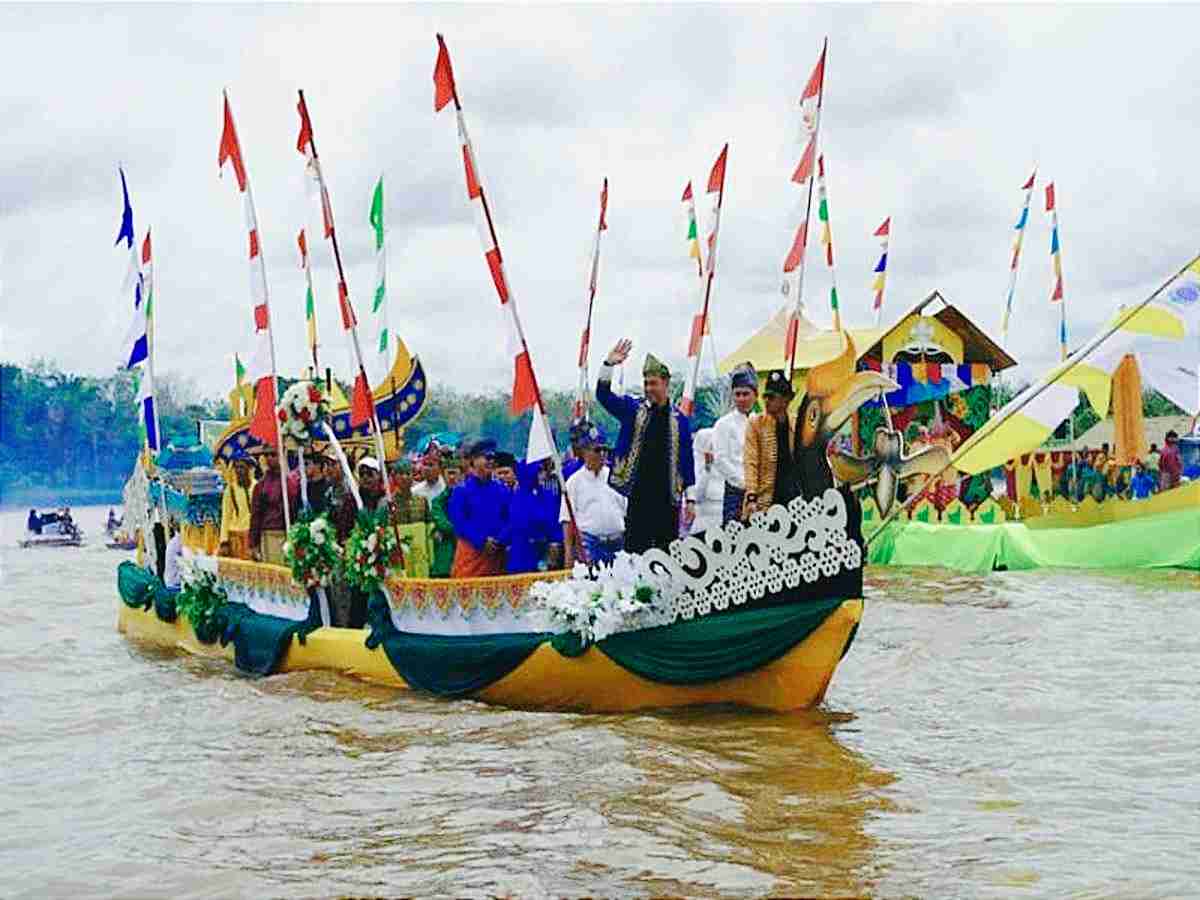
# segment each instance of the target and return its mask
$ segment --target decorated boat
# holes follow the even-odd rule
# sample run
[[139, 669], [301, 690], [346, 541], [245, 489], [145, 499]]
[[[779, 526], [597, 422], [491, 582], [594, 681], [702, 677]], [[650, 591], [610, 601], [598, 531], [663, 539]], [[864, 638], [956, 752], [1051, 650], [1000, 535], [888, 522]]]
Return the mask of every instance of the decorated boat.
[[58, 511], [51, 511], [42, 513], [33, 513], [37, 518], [28, 522], [24, 535], [18, 540], [18, 546], [25, 549], [41, 547], [78, 547], [84, 544], [84, 532], [68, 517]]

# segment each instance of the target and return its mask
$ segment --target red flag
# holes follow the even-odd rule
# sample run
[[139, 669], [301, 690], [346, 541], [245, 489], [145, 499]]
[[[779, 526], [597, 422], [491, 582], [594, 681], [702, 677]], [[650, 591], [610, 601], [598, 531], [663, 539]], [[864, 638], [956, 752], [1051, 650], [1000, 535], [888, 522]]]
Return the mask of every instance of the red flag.
[[816, 65], [805, 87], [801, 97], [801, 103], [811, 98], [817, 97], [821, 92], [823, 85], [823, 79], [826, 55], [826, 50], [824, 47]]
[[874, 236], [879, 237], [888, 237], [890, 230], [890, 217], [888, 217], [874, 233]]
[[256, 387], [255, 413], [249, 428], [249, 433], [263, 442], [273, 447], [278, 447], [275, 411], [276, 402], [274, 376], [267, 376], [258, 381]]
[[297, 141], [297, 150], [301, 153], [307, 155], [312, 154], [312, 128], [304, 100], [301, 98], [298, 102], [297, 108], [300, 115], [301, 121], [300, 130]]
[[348, 297], [348, 291], [344, 282], [340, 282], [338, 287], [339, 293], [339, 303], [344, 329], [349, 330], [357, 324], [355, 316]]
[[479, 198], [482, 192], [473, 158], [471, 148], [469, 143], [464, 143], [462, 148], [464, 161], [465, 174], [469, 199], [473, 200]]
[[728, 148], [728, 143], [723, 148], [712, 169], [708, 183], [707, 193], [718, 193], [723, 191]]
[[304, 229], [301, 229], [298, 235], [298, 243], [302, 259], [302, 268], [308, 255], [305, 233]]
[[1055, 190], [1054, 183], [1052, 182], [1047, 184], [1045, 189], [1046, 205], [1046, 211], [1049, 212], [1055, 210]]
[[509, 295], [503, 270], [499, 247], [494, 247], [485, 253], [485, 257], [497, 292], [502, 305], [508, 303]]
[[792, 359], [795, 352], [798, 335], [798, 330], [799, 320], [794, 315], [789, 318], [786, 335], [785, 344], [785, 358]]
[[372, 421], [374, 417], [374, 406], [373, 397], [364, 371], [360, 369], [353, 388], [350, 415], [350, 426], [355, 428]]
[[1030, 190], [1033, 186], [1035, 181], [1036, 175], [1036, 168], [1026, 183], [1022, 187], [1023, 190]]
[[682, 202], [688, 201], [693, 199], [692, 185], [690, 181], [686, 185], [684, 192], [682, 196], [681, 201]]
[[1055, 283], [1055, 287], [1051, 299], [1052, 301], [1062, 301], [1064, 294], [1062, 278], [1058, 278]]
[[259, 255], [260, 250], [257, 229], [252, 229], [249, 233], [249, 258], [252, 260]]
[[452, 100], [456, 99], [456, 88], [449, 54], [442, 35], [438, 33], [437, 40], [439, 49], [433, 77], [435, 88], [434, 108], [436, 112], [441, 110]]
[[148, 229], [142, 246], [141, 262], [145, 265], [151, 263], [151, 241], [150, 232]]
[[704, 315], [702, 313], [694, 316], [689, 340], [688, 357], [694, 357], [700, 353], [705, 327]]
[[523, 351], [515, 357], [515, 365], [514, 380], [510, 410], [513, 415], [518, 415], [535, 406], [537, 399], [537, 391], [529, 356], [528, 351]]
[[239, 143], [227, 97], [224, 98], [224, 122], [218, 157], [219, 173], [222, 169], [226, 160], [231, 160], [240, 191], [245, 191], [247, 179]]
[[812, 177], [816, 143], [815, 135], [809, 140], [801, 160], [795, 172], [792, 177], [792, 182], [800, 184], [805, 184]]
[[785, 260], [783, 270], [786, 273], [792, 272], [803, 263], [807, 234], [807, 219], [800, 224], [794, 239], [792, 246]]
[[601, 207], [599, 223], [599, 230], [607, 230], [606, 216], [608, 193], [608, 187], [607, 178], [604, 178], [601, 196]]

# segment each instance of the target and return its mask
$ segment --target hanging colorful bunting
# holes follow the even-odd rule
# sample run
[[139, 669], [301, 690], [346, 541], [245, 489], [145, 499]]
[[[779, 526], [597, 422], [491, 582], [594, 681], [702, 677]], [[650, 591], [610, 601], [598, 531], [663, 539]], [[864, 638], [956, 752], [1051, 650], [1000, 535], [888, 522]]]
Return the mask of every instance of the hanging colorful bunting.
[[[607, 178], [604, 178], [600, 198], [600, 210], [598, 223], [594, 239], [588, 286], [588, 306], [584, 329], [581, 336], [580, 349], [578, 361], [579, 377], [573, 411], [573, 420], [578, 421], [587, 419], [589, 414], [590, 381], [589, 370], [590, 337], [597, 286], [601, 234], [607, 229], [606, 217], [608, 194]], [[536, 441], [531, 435], [531, 441]]]
[[1054, 282], [1050, 298], [1050, 302], [1060, 304], [1060, 317], [1059, 338], [1061, 359], [1066, 360], [1068, 353], [1067, 347], [1068, 341], [1059, 233], [1059, 227], [1055, 194], [1055, 186], [1052, 181], [1045, 188], [1046, 210], [1051, 220], [1051, 245], [1050, 250], [1052, 262]]
[[301, 261], [301, 267], [304, 273], [306, 286], [305, 307], [306, 335], [308, 345], [313, 366], [313, 378], [319, 377], [320, 370], [318, 356], [317, 327], [315, 317], [315, 302], [311, 267], [306, 240], [305, 230], [301, 229], [297, 238]]
[[698, 276], [703, 278], [703, 264], [700, 243], [698, 237], [698, 226], [692, 184], [689, 180], [686, 186], [682, 198], [687, 224], [687, 234], [688, 256], [696, 261]]
[[1028, 221], [1029, 209], [1036, 179], [1036, 168], [1022, 188], [1025, 192], [1025, 198], [1019, 218], [1015, 226], [1016, 233], [1011, 257], [1009, 282], [1001, 326], [1001, 343], [1006, 344], [1010, 320], [1024, 234]]
[[881, 256], [874, 269], [875, 276], [872, 285], [874, 295], [873, 306], [875, 327], [879, 327], [880, 323], [883, 297], [885, 288], [890, 234], [890, 216], [874, 231], [874, 236], [880, 239], [882, 250]]
[[679, 406], [685, 415], [691, 416], [693, 410], [703, 339], [708, 330], [709, 308], [713, 279], [715, 274], [720, 220], [729, 145], [725, 144], [710, 173], [707, 188], [707, 192], [713, 204], [710, 229], [707, 241], [708, 247], [707, 266], [701, 270], [704, 274], [704, 290], [699, 314], [692, 321], [689, 335], [687, 372]]
[[841, 321], [835, 274], [833, 244], [828, 205], [828, 195], [825, 177], [824, 159], [822, 154], [818, 159], [817, 189], [818, 193], [818, 218], [822, 225], [821, 236], [821, 242], [825, 248], [826, 261], [830, 272], [831, 283], [830, 294], [830, 305], [833, 317], [833, 331], [841, 331]]
[[[986, 364], [898, 363], [881, 366], [877, 360], [865, 359], [859, 364], [863, 369], [881, 372], [900, 385], [900, 389], [886, 394], [886, 400], [890, 407], [896, 410], [962, 392], [976, 386], [990, 384], [992, 374]], [[883, 401], [875, 399], [866, 401], [867, 406], [877, 406]]]
[[374, 371], [378, 380], [384, 378], [391, 368], [391, 345], [387, 311], [386, 266], [386, 248], [384, 222], [384, 199], [383, 178], [381, 174], [374, 191], [369, 217], [369, 222], [374, 231], [376, 259], [376, 283], [372, 307], [372, 313], [375, 318], [376, 331]]

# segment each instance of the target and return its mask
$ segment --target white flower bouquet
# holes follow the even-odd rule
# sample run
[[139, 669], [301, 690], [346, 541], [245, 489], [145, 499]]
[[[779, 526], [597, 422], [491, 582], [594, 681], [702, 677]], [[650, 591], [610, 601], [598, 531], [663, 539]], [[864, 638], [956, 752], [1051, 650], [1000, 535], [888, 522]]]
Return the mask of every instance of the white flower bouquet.
[[598, 642], [615, 633], [666, 625], [675, 617], [663, 599], [665, 576], [653, 574], [643, 557], [619, 551], [611, 565], [601, 565], [592, 570], [582, 564], [576, 564], [569, 579], [557, 581], [538, 581], [531, 586], [530, 594], [542, 619], [543, 630], [559, 633], [577, 632], [585, 644]]
[[294, 579], [308, 589], [327, 586], [340, 563], [341, 551], [336, 542], [334, 528], [327, 515], [323, 513], [314, 517], [304, 514], [290, 529], [283, 547], [284, 562], [291, 570]]
[[315, 439], [321, 438], [321, 427], [330, 415], [330, 404], [320, 386], [315, 382], [299, 381], [285, 391], [277, 408], [280, 429], [286, 445], [292, 449], [309, 446]]

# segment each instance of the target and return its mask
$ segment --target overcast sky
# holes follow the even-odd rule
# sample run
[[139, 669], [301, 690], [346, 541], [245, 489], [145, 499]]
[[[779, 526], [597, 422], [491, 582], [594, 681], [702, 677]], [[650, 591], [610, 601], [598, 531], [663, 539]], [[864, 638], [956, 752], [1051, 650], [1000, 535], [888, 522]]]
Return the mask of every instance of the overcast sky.
[[[89, 374], [110, 371], [129, 318], [129, 299], [117, 295], [127, 258], [113, 246], [121, 212], [117, 163], [127, 170], [138, 234], [154, 226], [160, 369], [192, 376], [207, 395], [228, 390], [234, 350], [249, 353], [253, 333], [242, 212], [232, 175], [217, 176], [222, 87], [229, 90], [257, 203], [282, 371], [304, 365], [303, 282], [293, 243], [299, 227], [319, 222], [296, 154], [296, 87], [306, 91], [360, 318], [365, 319], [375, 275], [367, 217], [374, 180], [386, 180], [392, 326], [423, 359], [433, 382], [469, 390], [508, 389], [511, 377], [499, 311], [467, 204], [452, 112], [432, 113], [434, 32], [444, 31], [508, 268], [542, 383], [571, 386], [601, 178], [610, 178], [609, 228], [603, 249], [593, 345], [596, 357], [621, 335], [673, 362], [682, 358], [696, 298], [678, 199], [688, 178], [701, 186], [722, 143], [731, 144], [713, 310], [714, 341], [727, 353], [779, 306], [780, 267], [802, 195], [788, 179], [798, 160], [798, 97], [827, 34], [830, 42], [822, 132], [843, 311], [849, 324], [867, 324], [877, 224], [893, 216], [885, 318], [936, 288], [997, 336], [1014, 224], [1032, 163], [1041, 168], [1016, 298], [1010, 349], [1030, 372], [1057, 355], [1042, 182], [1056, 181], [1070, 329], [1079, 341], [1120, 302], [1139, 299], [1200, 249], [1200, 105], [1196, 101], [1200, 9], [1193, 7], [672, 6], [668, 7], [0, 6], [0, 113], [0, 358], [20, 362], [43, 356]], [[346, 373], [347, 353], [336, 310], [332, 257], [324, 241], [314, 251], [318, 317], [326, 361]], [[810, 244], [809, 316], [827, 324], [828, 275]]]

